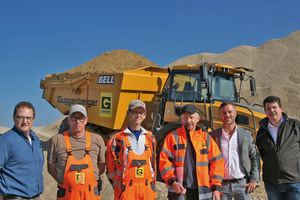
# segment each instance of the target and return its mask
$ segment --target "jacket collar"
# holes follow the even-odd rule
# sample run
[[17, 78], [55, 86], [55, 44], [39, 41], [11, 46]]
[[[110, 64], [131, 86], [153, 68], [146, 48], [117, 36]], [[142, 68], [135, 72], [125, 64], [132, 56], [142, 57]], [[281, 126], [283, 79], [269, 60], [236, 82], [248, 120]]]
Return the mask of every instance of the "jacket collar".
[[[197, 131], [201, 129], [202, 129], [197, 123], [195, 131]], [[182, 125], [182, 126], [185, 131], [185, 133], [189, 133], [190, 131], [186, 129], [184, 125]]]
[[[126, 126], [123, 131], [123, 133], [130, 134], [134, 135], [133, 134], [129, 129], [128, 126]], [[141, 134], [146, 134], [144, 135], [148, 134], [148, 132], [145, 128], [141, 127]]]
[[[262, 127], [266, 129], [268, 129], [268, 124], [269, 120], [268, 117], [266, 117], [259, 122], [260, 127]], [[286, 113], [282, 112], [282, 114], [286, 122], [288, 119], [289, 119]]]

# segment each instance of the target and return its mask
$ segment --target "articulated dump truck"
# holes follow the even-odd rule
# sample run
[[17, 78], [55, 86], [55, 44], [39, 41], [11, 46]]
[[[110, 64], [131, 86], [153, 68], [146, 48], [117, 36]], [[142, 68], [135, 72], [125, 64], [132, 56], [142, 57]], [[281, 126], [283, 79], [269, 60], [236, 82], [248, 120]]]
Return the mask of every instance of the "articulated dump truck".
[[[237, 124], [252, 131], [254, 139], [258, 128], [258, 122], [265, 117], [264, 111], [259, 107], [255, 107], [248, 105], [248, 101], [240, 96], [242, 83], [249, 80], [252, 96], [255, 92], [255, 79], [246, 73], [251, 72], [251, 69], [233, 67], [219, 64], [212, 64], [204, 63], [197, 65], [181, 65], [175, 66], [171, 69], [155, 67], [144, 67], [123, 72], [105, 73], [89, 73], [83, 74], [79, 73], [71, 74], [66, 73], [47, 75], [46, 78], [41, 80], [40, 87], [43, 91], [43, 98], [63, 114], [67, 115], [71, 106], [75, 104], [80, 104], [86, 106], [88, 113], [88, 120], [87, 129], [102, 135], [105, 141], [114, 132], [121, 129], [127, 124], [126, 113], [129, 102], [134, 99], [139, 99], [145, 102], [147, 107], [147, 116], [143, 123], [143, 127], [154, 132], [158, 142], [162, 141], [168, 132], [181, 126], [180, 118], [179, 114], [183, 106], [187, 104], [194, 104], [199, 110], [201, 120], [200, 122], [207, 131], [216, 129], [222, 126], [222, 122], [219, 116], [219, 106], [224, 101], [230, 101], [235, 104], [238, 115], [236, 120]], [[65, 131], [68, 127], [67, 121], [65, 120], [61, 123], [60, 132]]]

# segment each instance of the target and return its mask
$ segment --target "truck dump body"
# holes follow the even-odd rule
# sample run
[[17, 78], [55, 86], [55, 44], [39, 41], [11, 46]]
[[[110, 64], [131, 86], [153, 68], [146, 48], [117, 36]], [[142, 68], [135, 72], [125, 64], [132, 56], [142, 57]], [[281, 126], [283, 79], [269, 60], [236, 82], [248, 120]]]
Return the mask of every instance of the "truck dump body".
[[[145, 102], [147, 107], [147, 115], [142, 125], [145, 128], [153, 131], [158, 138], [166, 133], [159, 131], [165, 125], [180, 121], [179, 113], [184, 105], [189, 104], [194, 104], [200, 112], [200, 123], [204, 125], [207, 130], [212, 130], [222, 127], [222, 122], [219, 116], [219, 107], [223, 101], [229, 101], [235, 103], [238, 116], [236, 120], [238, 125], [246, 128], [252, 131], [254, 140], [258, 129], [258, 123], [265, 115], [263, 110], [249, 105], [240, 103], [240, 99], [246, 100], [240, 96], [240, 91], [237, 90], [236, 82], [243, 82], [246, 78], [252, 80], [252, 76], [247, 75], [247, 71], [251, 71], [250, 69], [242, 68], [235, 68], [227, 65], [203, 63], [196, 65], [183, 65], [175, 66], [171, 69], [156, 67], [144, 67], [121, 72], [103, 73], [76, 73], [72, 74], [66, 73], [48, 75], [45, 80], [42, 78], [40, 86], [43, 90], [43, 98], [63, 114], [67, 115], [71, 106], [75, 104], [80, 104], [86, 106], [88, 113], [88, 127], [90, 130], [107, 136], [114, 131], [122, 129], [128, 122], [126, 118], [126, 111], [131, 100], [139, 99]], [[254, 95], [255, 89], [250, 91]], [[255, 81], [250, 87], [255, 85]]]
[[74, 74], [69, 74], [65, 73], [61, 74], [48, 75], [45, 80], [41, 80], [40, 86], [43, 90], [43, 98], [51, 104], [55, 108], [59, 110], [62, 114], [66, 115], [73, 104], [80, 104], [86, 106], [88, 113], [88, 123], [103, 127], [103, 128], [112, 130], [118, 130], [127, 124], [126, 116], [126, 112], [130, 101], [134, 99], [139, 99], [145, 102], [147, 107], [147, 117], [144, 122], [143, 126], [150, 129], [152, 124], [151, 115], [153, 104], [155, 101], [155, 96], [161, 92], [168, 75], [168, 70], [164, 68], [154, 67], [144, 67], [118, 73], [111, 73], [105, 74], [101, 73], [82, 74], [78, 73]]

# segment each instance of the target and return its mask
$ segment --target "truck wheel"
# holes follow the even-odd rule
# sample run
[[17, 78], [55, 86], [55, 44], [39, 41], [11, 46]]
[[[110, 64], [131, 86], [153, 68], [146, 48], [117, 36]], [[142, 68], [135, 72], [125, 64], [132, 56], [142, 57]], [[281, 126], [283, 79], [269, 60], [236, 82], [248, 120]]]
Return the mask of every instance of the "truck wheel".
[[59, 133], [61, 133], [62, 134], [70, 128], [67, 120], [67, 117], [65, 117], [65, 118], [61, 123], [60, 127], [59, 128]]
[[157, 146], [159, 146], [160, 143], [165, 139], [166, 135], [170, 133], [172, 131], [182, 126], [182, 123], [180, 122], [171, 122], [164, 126], [159, 130], [155, 133], [155, 137], [157, 142]]

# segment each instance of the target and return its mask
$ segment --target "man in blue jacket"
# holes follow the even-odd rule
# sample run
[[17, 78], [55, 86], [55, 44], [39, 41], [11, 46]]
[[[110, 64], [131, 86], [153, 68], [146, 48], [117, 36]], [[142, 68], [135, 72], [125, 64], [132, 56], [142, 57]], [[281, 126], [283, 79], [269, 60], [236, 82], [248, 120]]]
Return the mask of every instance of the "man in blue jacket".
[[263, 162], [263, 173], [262, 175], [268, 199], [273, 200], [296, 200], [300, 199], [300, 121], [295, 119], [289, 118], [284, 112], [279, 98], [274, 96], [269, 96], [263, 101], [265, 113], [268, 116], [260, 121], [260, 128], [257, 134], [256, 143]]
[[32, 104], [28, 102], [20, 102], [15, 107], [13, 116], [14, 122], [14, 127], [10, 130], [0, 136], [0, 196], [3, 196], [3, 200], [12, 199], [32, 199], [36, 200], [39, 199], [39, 195], [43, 192], [43, 177], [42, 173], [44, 160], [41, 142], [34, 132], [31, 130], [35, 117], [35, 110]]

